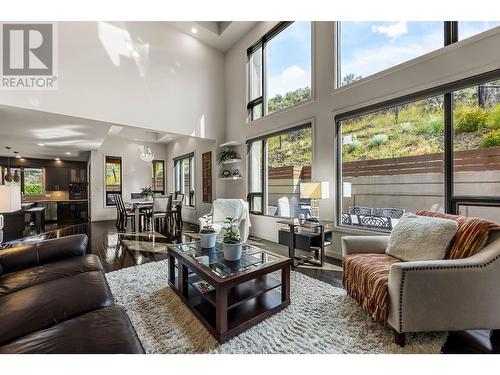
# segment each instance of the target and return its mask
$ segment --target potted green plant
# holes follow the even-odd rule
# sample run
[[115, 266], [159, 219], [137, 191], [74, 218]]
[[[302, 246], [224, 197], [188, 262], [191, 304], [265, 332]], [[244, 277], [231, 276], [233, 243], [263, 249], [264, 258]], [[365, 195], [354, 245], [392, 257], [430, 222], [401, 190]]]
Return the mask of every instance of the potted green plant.
[[221, 152], [219, 156], [218, 163], [220, 165], [229, 160], [236, 159], [240, 159], [240, 157], [237, 152], [231, 149], [226, 149]]
[[153, 192], [151, 187], [143, 187], [141, 190], [141, 194], [145, 199], [149, 199], [153, 197]]
[[208, 225], [203, 226], [199, 232], [200, 236], [201, 247], [204, 248], [211, 248], [215, 247], [217, 234], [216, 230], [214, 229], [212, 225], [208, 224]]
[[242, 245], [243, 243], [240, 237], [238, 228], [237, 227], [237, 222], [231, 217], [227, 217], [224, 224], [228, 224], [224, 231], [223, 243], [223, 247], [224, 259], [230, 261], [236, 261], [241, 258], [242, 250]]

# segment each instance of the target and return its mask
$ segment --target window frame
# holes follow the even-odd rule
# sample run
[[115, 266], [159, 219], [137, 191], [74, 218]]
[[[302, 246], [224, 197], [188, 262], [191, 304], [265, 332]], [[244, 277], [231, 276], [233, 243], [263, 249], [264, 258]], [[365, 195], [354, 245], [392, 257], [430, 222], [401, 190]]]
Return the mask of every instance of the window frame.
[[[249, 122], [262, 118], [268, 115], [267, 106], [267, 81], [266, 77], [267, 49], [267, 43], [296, 21], [281, 21], [265, 34], [260, 39], [247, 49], [247, 117]], [[251, 100], [251, 69], [249, 69], [249, 62], [253, 53], [259, 49], [262, 49], [261, 56], [261, 83], [262, 91], [260, 96]], [[314, 32], [313, 21], [310, 21], [311, 33], [311, 88], [311, 98], [308, 100], [313, 100], [313, 90], [314, 84], [313, 80], [314, 74], [313, 58], [314, 54]], [[261, 113], [259, 118], [254, 118], [254, 113], [253, 109], [259, 105], [262, 105]], [[308, 101], [304, 101], [282, 110], [286, 110], [297, 105], [302, 104]], [[273, 114], [283, 111], [281, 110], [273, 113]]]
[[[310, 120], [295, 126], [249, 139], [246, 141], [247, 153], [247, 171], [249, 171], [247, 182], [247, 201], [249, 205], [249, 212], [254, 215], [265, 216], [276, 218], [280, 216], [268, 215], [266, 209], [268, 201], [267, 187], [268, 185], [268, 175], [267, 171], [268, 167], [268, 139], [277, 136], [293, 132], [298, 130], [310, 128], [311, 130], [311, 142], [312, 152], [311, 171], [314, 160], [314, 132], [313, 121]], [[248, 157], [248, 151], [250, 150], [251, 142], [262, 141], [260, 171], [262, 176], [261, 181], [261, 192], [250, 192], [250, 180], [251, 176], [250, 169], [250, 165]], [[261, 202], [262, 208], [261, 212], [253, 210], [252, 203], [252, 197], [261, 197]]]
[[[195, 182], [195, 153], [194, 152], [182, 155], [177, 157], [173, 159], [174, 167], [173, 165], [174, 187], [175, 192], [184, 193], [184, 205], [188, 207], [195, 208], [196, 199], [195, 198], [196, 193]], [[179, 162], [181, 166], [186, 159], [188, 160], [189, 166], [190, 184], [188, 192], [182, 192], [180, 189], [180, 183], [183, 177], [183, 168], [179, 167], [178, 169]]]
[[[121, 156], [109, 155], [105, 155], [104, 158], [104, 203], [106, 208], [115, 207], [117, 203], [111, 204], [108, 203], [108, 195], [113, 194], [117, 194], [123, 197], [123, 159]], [[108, 191], [107, 189], [106, 178], [107, 174], [106, 173], [106, 169], [108, 162], [108, 158], [111, 159], [115, 159], [121, 161], [119, 162], [120, 168], [120, 187], [119, 191]]]
[[[28, 196], [37, 196], [44, 195], [46, 191], [44, 182], [45, 180], [45, 168], [41, 166], [6, 166], [0, 165], [1, 183], [2, 185], [6, 183], [5, 180], [5, 173], [10, 169], [18, 169], [20, 177], [19, 185], [21, 194]], [[41, 177], [42, 181], [41, 184], [41, 192], [34, 194], [29, 194], [25, 193], [25, 179], [24, 170], [26, 169], [39, 169], [41, 172]]]
[[[152, 167], [152, 188], [153, 194], [156, 194], [165, 195], [166, 178], [165, 169], [165, 160], [158, 159], [154, 159], [156, 160], [153, 160], [151, 165]], [[160, 190], [155, 189], [156, 187], [156, 177], [155, 172], [156, 174], [155, 165], [157, 164], [162, 164], [163, 170], [163, 180], [162, 189]]]
[[[378, 103], [358, 109], [338, 114], [334, 116], [336, 142], [334, 143], [336, 150], [334, 154], [336, 158], [335, 169], [336, 186], [335, 201], [336, 206], [335, 213], [336, 226], [356, 231], [374, 231], [366, 228], [358, 228], [342, 224], [341, 220], [342, 208], [341, 202], [342, 198], [342, 151], [341, 122], [355, 117], [391, 107], [408, 103], [438, 95], [444, 95], [443, 109], [444, 113], [444, 150], [443, 154], [444, 162], [444, 189], [443, 193], [445, 212], [451, 214], [457, 214], [459, 205], [489, 205], [495, 207], [500, 207], [500, 196], [490, 196], [474, 195], [466, 196], [454, 194], [454, 170], [453, 166], [454, 156], [453, 139], [454, 135], [453, 122], [453, 92], [468, 87], [500, 79], [500, 69], [491, 71], [466, 78], [425, 90]], [[458, 34], [450, 34], [448, 40], [452, 44]]]

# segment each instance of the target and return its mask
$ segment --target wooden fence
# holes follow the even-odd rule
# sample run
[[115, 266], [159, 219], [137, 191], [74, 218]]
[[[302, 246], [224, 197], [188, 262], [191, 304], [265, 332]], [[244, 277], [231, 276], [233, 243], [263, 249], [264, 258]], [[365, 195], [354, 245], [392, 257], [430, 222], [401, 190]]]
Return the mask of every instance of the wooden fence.
[[[413, 174], [444, 173], [444, 155], [440, 153], [394, 158], [349, 162], [342, 163], [342, 176], [347, 177], [397, 175]], [[454, 172], [461, 172], [500, 170], [500, 147], [492, 148], [463, 151], [458, 151], [454, 152]]]
[[268, 167], [268, 179], [292, 179], [311, 180], [311, 166], [286, 166], [284, 167]]

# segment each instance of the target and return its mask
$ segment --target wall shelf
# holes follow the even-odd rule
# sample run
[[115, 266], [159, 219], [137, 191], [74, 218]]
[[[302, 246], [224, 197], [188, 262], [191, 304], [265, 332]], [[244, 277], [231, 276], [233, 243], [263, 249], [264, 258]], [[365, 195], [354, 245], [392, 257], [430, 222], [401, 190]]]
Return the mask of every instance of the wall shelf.
[[230, 141], [219, 145], [219, 147], [223, 148], [224, 147], [230, 147], [239, 146], [243, 143], [236, 141]]
[[243, 160], [241, 159], [231, 159], [227, 160], [221, 163], [224, 164], [232, 164], [239, 163]]

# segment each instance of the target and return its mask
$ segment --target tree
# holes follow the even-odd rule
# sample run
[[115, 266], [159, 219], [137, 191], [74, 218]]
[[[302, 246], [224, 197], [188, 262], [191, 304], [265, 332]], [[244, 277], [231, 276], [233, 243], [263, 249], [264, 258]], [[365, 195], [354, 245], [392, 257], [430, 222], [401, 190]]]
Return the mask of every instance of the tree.
[[311, 98], [311, 92], [309, 86], [304, 88], [300, 88], [296, 90], [291, 92], [287, 92], [284, 96], [279, 94], [272, 98], [268, 102], [268, 113], [272, 113], [289, 107], [309, 99]]
[[350, 73], [346, 75], [345, 75], [342, 80], [342, 86], [350, 84], [355, 81], [360, 79], [363, 77], [360, 75], [355, 75], [354, 73]]

